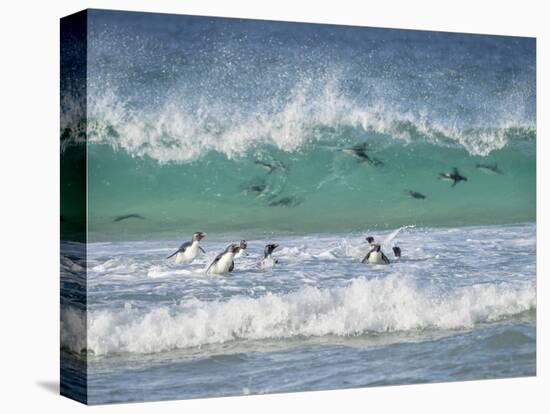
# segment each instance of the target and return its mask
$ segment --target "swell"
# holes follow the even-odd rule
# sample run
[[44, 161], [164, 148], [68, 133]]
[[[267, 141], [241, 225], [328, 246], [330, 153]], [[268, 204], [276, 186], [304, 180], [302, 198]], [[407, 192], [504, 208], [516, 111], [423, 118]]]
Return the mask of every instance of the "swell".
[[[288, 294], [268, 294], [260, 298], [234, 297], [227, 301], [208, 302], [192, 300], [169, 306], [160, 306], [144, 311], [127, 306], [123, 309], [88, 311], [88, 325], [87, 352], [96, 355], [155, 353], [238, 340], [256, 340], [333, 335], [345, 337], [391, 332], [411, 332], [429, 329], [436, 330], [470, 329], [481, 323], [492, 323], [536, 309], [536, 291], [534, 285], [483, 284], [446, 291], [419, 286], [407, 278], [391, 276], [368, 280], [363, 278], [355, 279], [346, 287], [320, 289], [315, 287], [307, 287]], [[73, 351], [81, 353], [83, 346], [77, 335], [71, 335], [71, 329], [81, 324], [74, 310], [66, 310], [62, 316], [62, 345]]]
[[[105, 145], [95, 145], [88, 149], [89, 171], [89, 224], [91, 240], [174, 237], [174, 229], [183, 232], [194, 232], [197, 225], [208, 232], [330, 232], [360, 231], [375, 228], [394, 228], [405, 225], [432, 226], [456, 226], [529, 222], [535, 220], [535, 145], [528, 141], [519, 141], [486, 157], [470, 156], [462, 147], [442, 146], [424, 142], [405, 143], [388, 137], [371, 135], [365, 141], [370, 163], [355, 156], [350, 146], [306, 145], [302, 150], [292, 153], [267, 147], [257, 147], [248, 155], [232, 159], [213, 151], [193, 162], [160, 164], [154, 159], [134, 157]], [[450, 173], [454, 167], [468, 180], [456, 184], [438, 179], [441, 173]], [[70, 225], [72, 218], [66, 213], [63, 225]]]
[[[246, 230], [283, 232], [352, 231], [375, 227], [389, 228], [413, 224], [427, 226], [497, 224], [533, 221], [535, 216], [535, 130], [530, 122], [512, 112], [493, 124], [441, 119], [415, 110], [399, 112], [381, 103], [368, 105], [343, 94], [331, 81], [323, 80], [320, 85], [298, 85], [284, 102], [263, 103], [255, 110], [221, 102], [196, 104], [197, 97], [174, 101], [155, 107], [136, 108], [113, 93], [94, 94], [89, 103], [88, 136], [90, 230], [93, 239], [173, 236], [173, 228], [193, 232], [197, 222], [207, 230], [226, 231]], [[454, 186], [438, 179], [441, 173], [449, 173], [456, 167], [469, 180]], [[137, 220], [113, 221], [118, 217], [141, 217]], [[63, 142], [65, 148], [72, 143], [70, 139]]]
[[[66, 149], [75, 145], [85, 145], [88, 158], [90, 230], [92, 240], [174, 236], [175, 232], [196, 231], [196, 227], [218, 231], [252, 230], [275, 232], [357, 231], [372, 227], [393, 228], [404, 225], [449, 226], [527, 222], [535, 220], [535, 51], [533, 39], [528, 39], [356, 28], [333, 28], [311, 25], [187, 17], [164, 23], [136, 24], [133, 18], [97, 13], [90, 32], [85, 123], [80, 106], [68, 90], [62, 97], [63, 112], [61, 134], [62, 163], [73, 155]], [[437, 178], [457, 168], [469, 180], [453, 187]], [[66, 227], [77, 220], [68, 212], [63, 212]], [[353, 156], [357, 146], [360, 156]]]

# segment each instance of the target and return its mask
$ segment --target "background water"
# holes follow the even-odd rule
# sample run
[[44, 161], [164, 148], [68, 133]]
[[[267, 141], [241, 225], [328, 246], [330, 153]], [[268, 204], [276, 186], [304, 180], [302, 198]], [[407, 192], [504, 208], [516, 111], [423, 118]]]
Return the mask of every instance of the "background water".
[[[256, 229], [260, 235], [270, 231], [299, 233], [353, 231], [370, 228], [395, 228], [401, 225], [467, 225], [523, 222], [535, 220], [535, 39], [198, 17], [89, 11], [87, 86], [88, 218], [90, 240], [168, 238], [202, 229], [221, 232]], [[70, 152], [83, 138], [69, 92], [61, 99], [67, 109], [62, 124], [62, 148], [67, 162], [81, 155]], [[469, 180], [454, 187], [438, 179], [439, 173], [451, 171], [456, 166]], [[344, 150], [363, 143], [373, 163], [361, 162]], [[503, 174], [492, 174], [475, 167], [479, 164], [496, 165]], [[62, 213], [69, 227], [76, 213], [66, 207]], [[423, 194], [426, 199], [412, 199], [409, 190]], [[140, 217], [114, 222], [115, 218], [130, 214]]]
[[[535, 39], [104, 11], [88, 11], [86, 103], [69, 87], [62, 92], [61, 158], [63, 179], [62, 234], [76, 233], [87, 222], [88, 251], [82, 256], [82, 244], [62, 242], [62, 343], [65, 365], [61, 370], [75, 387], [79, 380], [79, 354], [88, 355], [87, 388], [90, 403], [182, 398], [534, 375], [536, 358], [535, 197], [536, 154]], [[251, 255], [238, 261], [236, 271], [227, 278], [206, 276], [203, 269], [229, 242], [249, 239]], [[387, 254], [397, 242], [405, 256], [387, 267], [361, 265], [367, 233], [388, 241], [383, 247]], [[208, 253], [189, 266], [178, 266], [164, 258], [198, 230], [210, 233], [203, 243]], [[256, 267], [265, 243], [280, 242], [279, 265], [268, 273]], [[83, 181], [72, 172], [87, 159], [87, 216], [75, 193]], [[453, 186], [437, 177], [456, 168], [468, 179]], [[361, 145], [369, 160], [356, 158], [350, 149]]]

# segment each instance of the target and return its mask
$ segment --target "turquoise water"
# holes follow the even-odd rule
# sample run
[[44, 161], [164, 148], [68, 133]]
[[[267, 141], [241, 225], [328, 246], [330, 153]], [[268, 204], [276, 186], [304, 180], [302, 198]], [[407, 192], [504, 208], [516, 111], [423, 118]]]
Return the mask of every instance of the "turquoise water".
[[[377, 167], [361, 161], [341, 150], [349, 140], [307, 145], [296, 153], [265, 149], [230, 160], [223, 155], [210, 153], [190, 163], [161, 165], [148, 158], [134, 158], [103, 145], [91, 146], [89, 150], [89, 217], [91, 239], [155, 237], [192, 233], [199, 226], [202, 231], [224, 233], [237, 231], [258, 234], [273, 232], [292, 233], [351, 231], [397, 227], [403, 225], [438, 226], [510, 223], [535, 220], [535, 161], [534, 140], [530, 137], [511, 144], [484, 157], [471, 155], [463, 148], [420, 142], [405, 143], [388, 137], [364, 138], [373, 149], [370, 154], [385, 164]], [[455, 166], [469, 181], [453, 184], [438, 179], [439, 173], [451, 171]], [[487, 172], [477, 168], [478, 164], [497, 165], [502, 174]], [[141, 217], [112, 222], [116, 217], [135, 213]], [[407, 191], [417, 191], [427, 198], [421, 199], [413, 198]], [[271, 172], [256, 162], [260, 161], [277, 167]]]
[[[451, 226], [535, 221], [535, 152], [536, 148], [535, 39], [244, 20], [89, 11], [86, 96], [84, 103], [67, 87], [62, 98], [62, 176], [70, 178], [79, 146], [86, 146], [87, 160], [89, 237], [92, 241], [169, 237], [198, 230], [224, 232], [249, 231], [255, 234], [353, 231], [371, 228], [393, 228], [405, 224]], [[455, 168], [469, 180], [453, 187], [437, 177]], [[64, 205], [62, 213], [65, 227], [78, 220], [77, 212]], [[350, 148], [363, 145], [370, 162], [350, 156]], [[501, 174], [478, 169], [477, 164], [495, 165]], [[411, 198], [410, 191], [421, 193], [425, 198]]]

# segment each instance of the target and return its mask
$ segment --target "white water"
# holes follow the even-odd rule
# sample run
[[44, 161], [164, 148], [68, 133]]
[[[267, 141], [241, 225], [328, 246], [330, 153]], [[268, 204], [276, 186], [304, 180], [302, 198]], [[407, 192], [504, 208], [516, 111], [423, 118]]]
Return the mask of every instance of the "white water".
[[[164, 258], [176, 243], [161, 242], [95, 243], [89, 249], [88, 299], [89, 303], [87, 350], [95, 355], [155, 353], [238, 340], [284, 339], [333, 335], [347, 337], [389, 332], [471, 329], [480, 324], [503, 320], [536, 309], [536, 292], [534, 274], [534, 226], [528, 225], [435, 230], [409, 229], [373, 235], [378, 239], [401, 245], [404, 257], [398, 261], [387, 251], [393, 263], [389, 266], [362, 265], [360, 260], [368, 248], [359, 235], [343, 236], [312, 236], [290, 239], [276, 239], [282, 246], [273, 254], [280, 262], [272, 271], [260, 272], [258, 265], [265, 240], [249, 240], [249, 256], [237, 260], [234, 273], [224, 278], [206, 275], [204, 270], [213, 257], [228, 242], [205, 239], [203, 244], [208, 253], [189, 266], [178, 265]], [[77, 333], [84, 324], [81, 314], [69, 306], [62, 314], [63, 345], [76, 352], [85, 348]]]
[[516, 287], [499, 284], [485, 284], [462, 288], [450, 293], [439, 292], [435, 289], [420, 288], [407, 278], [393, 275], [369, 280], [362, 278], [353, 280], [347, 287], [328, 289], [305, 287], [295, 292], [282, 295], [267, 294], [258, 298], [238, 296], [225, 301], [210, 302], [191, 300], [173, 306], [160, 306], [144, 313], [129, 306], [125, 309], [116, 311], [108, 310], [92, 311], [88, 318], [88, 349], [96, 355], [103, 355], [119, 353], [153, 353], [242, 339], [282, 339], [300, 336], [304, 337], [330, 335], [348, 336], [379, 332], [406, 331], [426, 329], [447, 329], [472, 328], [476, 323], [496, 321], [536, 308], [536, 294], [534, 286]]
[[358, 104], [341, 95], [332, 81], [318, 89], [319, 85], [298, 85], [282, 108], [272, 111], [273, 103], [254, 113], [235, 112], [236, 108], [210, 106], [199, 108], [187, 103], [185, 97], [179, 97], [177, 101], [167, 101], [160, 108], [132, 110], [124, 100], [111, 91], [95, 94], [89, 105], [88, 142], [110, 145], [114, 148], [123, 150], [134, 156], [147, 156], [161, 163], [193, 161], [209, 151], [216, 151], [230, 158], [242, 156], [261, 145], [268, 145], [287, 152], [296, 151], [313, 142], [329, 142], [336, 147], [348, 145], [338, 133], [323, 131], [323, 128], [354, 128], [363, 133], [374, 133], [386, 135], [406, 143], [418, 138], [437, 145], [459, 145], [473, 155], [487, 156], [493, 151], [504, 148], [509, 143], [508, 128], [534, 128], [531, 124], [508, 114], [506, 120], [501, 120], [496, 124], [482, 126], [472, 130], [454, 122], [440, 121], [435, 118], [410, 112], [400, 112], [385, 106], [383, 102], [366, 106]]

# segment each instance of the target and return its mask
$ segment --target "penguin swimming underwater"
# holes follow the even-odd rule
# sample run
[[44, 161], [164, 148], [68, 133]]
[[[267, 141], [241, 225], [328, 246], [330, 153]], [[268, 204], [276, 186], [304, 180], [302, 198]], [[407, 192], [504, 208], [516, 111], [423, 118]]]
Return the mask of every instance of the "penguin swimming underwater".
[[112, 220], [114, 221], [112, 222], [118, 222], [129, 219], [137, 219], [146, 220], [144, 219], [146, 218], [139, 214], [137, 214], [131, 213], [133, 214], [129, 214], [118, 216]]
[[288, 197], [283, 197], [275, 201], [275, 197], [271, 198], [274, 200], [267, 204], [271, 207], [282, 207], [280, 206], [289, 207], [295, 207], [302, 203], [304, 200], [304, 198], [293, 196], [286, 196]]
[[176, 263], [183, 263], [187, 264], [192, 262], [196, 257], [199, 250], [205, 253], [204, 249], [202, 249], [199, 245], [200, 240], [206, 237], [207, 233], [203, 232], [194, 232], [191, 241], [184, 242], [176, 251], [167, 257], [167, 260], [174, 256], [176, 256]]
[[485, 164], [477, 164], [476, 167], [477, 168], [481, 171], [490, 174], [496, 174], [503, 175], [504, 173], [500, 169], [497, 164], [491, 164], [493, 165]]
[[390, 262], [389, 260], [381, 250], [381, 246], [378, 244], [373, 244], [372, 248], [363, 259], [360, 263], [364, 263], [367, 262], [371, 264], [389, 264]]
[[257, 159], [256, 161], [255, 159], [255, 164], [267, 170], [269, 175], [270, 174], [279, 170], [283, 171], [287, 171], [287, 166], [282, 162], [277, 160], [273, 160], [273, 162], [266, 161], [261, 159]]
[[427, 198], [427, 196], [419, 192], [412, 190], [404, 190], [406, 194], [415, 199], [417, 199], [422, 200]]
[[[241, 241], [239, 245], [239, 249], [234, 258], [239, 258], [247, 255], [246, 251], [247, 245], [247, 244], [246, 240], [241, 240]], [[229, 272], [232, 272], [234, 268], [234, 261], [233, 261], [229, 269]]]
[[206, 271], [206, 273], [223, 274], [230, 272], [230, 267], [232, 271], [233, 260], [240, 247], [239, 244], [230, 244], [222, 253], [218, 254], [209, 266]]
[[265, 246], [264, 253], [264, 257], [261, 262], [259, 267], [263, 270], [269, 269], [273, 268], [276, 263], [278, 263], [278, 260], [277, 260], [272, 257], [272, 252], [280, 245], [276, 243], [272, 243], [274, 244], [268, 244]]
[[342, 149], [342, 152], [353, 156], [362, 162], [365, 162], [376, 167], [384, 166], [384, 164], [381, 160], [374, 158], [370, 157], [367, 151], [367, 143], [359, 144], [352, 147], [353, 148], [348, 148]]
[[458, 182], [463, 181], [467, 181], [466, 177], [461, 175], [456, 167], [454, 167], [452, 173], [441, 173], [439, 174], [439, 178], [440, 180], [451, 181], [453, 182], [452, 186], [454, 187]]

